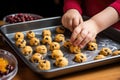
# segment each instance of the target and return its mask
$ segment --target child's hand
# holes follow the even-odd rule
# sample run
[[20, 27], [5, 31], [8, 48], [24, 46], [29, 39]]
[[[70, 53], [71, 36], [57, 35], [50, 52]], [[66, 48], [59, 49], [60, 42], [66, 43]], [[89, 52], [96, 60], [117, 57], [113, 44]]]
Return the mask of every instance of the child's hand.
[[96, 23], [92, 20], [87, 20], [89, 21], [86, 21], [82, 23], [74, 29], [73, 33], [72, 34], [71, 39], [70, 39], [73, 44], [73, 45], [80, 46], [82, 48], [89, 42], [95, 39], [96, 36], [98, 32], [98, 28], [97, 30], [98, 27]]
[[71, 9], [69, 10], [64, 14], [62, 18], [62, 22], [63, 26], [67, 28], [72, 32], [76, 26], [77, 26], [82, 22], [83, 22], [82, 16], [80, 14], [76, 9]]

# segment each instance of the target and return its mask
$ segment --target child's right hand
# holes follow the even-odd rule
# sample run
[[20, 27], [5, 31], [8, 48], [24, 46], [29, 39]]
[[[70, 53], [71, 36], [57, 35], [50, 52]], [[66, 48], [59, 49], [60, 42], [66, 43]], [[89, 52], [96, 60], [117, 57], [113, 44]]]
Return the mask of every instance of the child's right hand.
[[90, 19], [86, 21], [85, 21], [76, 27], [73, 32], [71, 36], [71, 39], [70, 40], [73, 45], [78, 46], [81, 48], [84, 48], [87, 43], [94, 40], [96, 36], [99, 32], [99, 31], [101, 28], [101, 26], [97, 24], [95, 20]]
[[82, 24], [83, 20], [81, 14], [75, 9], [71, 9], [67, 11], [62, 17], [62, 22], [63, 26], [70, 30], [72, 32], [76, 26], [78, 26], [81, 22]]

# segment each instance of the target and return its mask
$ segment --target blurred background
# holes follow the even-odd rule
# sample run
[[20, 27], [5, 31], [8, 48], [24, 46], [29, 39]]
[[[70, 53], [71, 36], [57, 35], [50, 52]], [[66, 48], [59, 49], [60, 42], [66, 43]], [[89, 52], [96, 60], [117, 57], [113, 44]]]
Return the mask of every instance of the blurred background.
[[61, 16], [63, 13], [62, 6], [63, 8], [63, 0], [4, 0], [0, 2], [0, 20], [2, 20], [4, 16], [5, 17], [7, 15], [17, 13], [32, 13], [37, 14], [44, 17], [48, 17]]

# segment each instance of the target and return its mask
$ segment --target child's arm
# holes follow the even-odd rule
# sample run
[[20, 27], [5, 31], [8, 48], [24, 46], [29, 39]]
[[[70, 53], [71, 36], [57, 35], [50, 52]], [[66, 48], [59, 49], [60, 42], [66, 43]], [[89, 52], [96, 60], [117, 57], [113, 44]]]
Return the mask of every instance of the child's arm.
[[75, 45], [79, 45], [77, 46], [83, 47], [90, 41], [94, 39], [98, 33], [107, 28], [118, 21], [119, 21], [120, 17], [119, 18], [119, 13], [115, 8], [111, 7], [108, 7], [102, 11], [94, 16], [90, 19], [84, 22], [75, 28], [71, 37], [71, 42]]
[[[93, 20], [96, 24], [98, 27], [97, 26], [97, 31], [98, 33], [112, 25], [117, 22], [120, 18], [118, 13], [113, 7], [109, 7], [107, 8], [101, 12], [91, 18], [90, 20]], [[120, 6], [120, 5], [119, 4], [119, 6]]]
[[82, 0], [64, 0], [64, 5], [63, 10], [65, 14], [62, 16], [62, 22], [63, 26], [67, 28], [72, 32], [76, 26], [77, 26], [81, 23], [83, 22], [82, 15], [81, 17], [82, 12], [81, 5], [80, 7], [81, 2], [80, 1]]

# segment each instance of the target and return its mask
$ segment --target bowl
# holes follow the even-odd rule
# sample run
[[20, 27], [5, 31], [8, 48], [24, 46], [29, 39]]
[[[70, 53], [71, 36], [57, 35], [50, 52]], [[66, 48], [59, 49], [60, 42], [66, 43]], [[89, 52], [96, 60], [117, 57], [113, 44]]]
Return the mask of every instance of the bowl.
[[28, 13], [14, 13], [16, 14], [11, 14], [4, 17], [3, 20], [4, 22], [8, 24], [13, 23], [15, 23], [22, 22], [35, 20], [43, 18], [42, 16], [36, 14]]
[[[6, 60], [8, 63], [7, 68], [6, 66], [7, 71], [3, 73], [1, 72], [2, 70], [1, 69], [4, 67], [1, 67], [0, 71], [1, 70], [0, 73], [0, 80], [12, 80], [13, 77], [17, 74], [18, 70], [18, 62], [14, 55], [11, 53], [5, 50], [1, 49], [0, 50], [0, 59], [4, 60]], [[0, 60], [0, 61], [1, 61], [2, 60]], [[0, 65], [1, 65], [1, 64], [0, 63]]]

